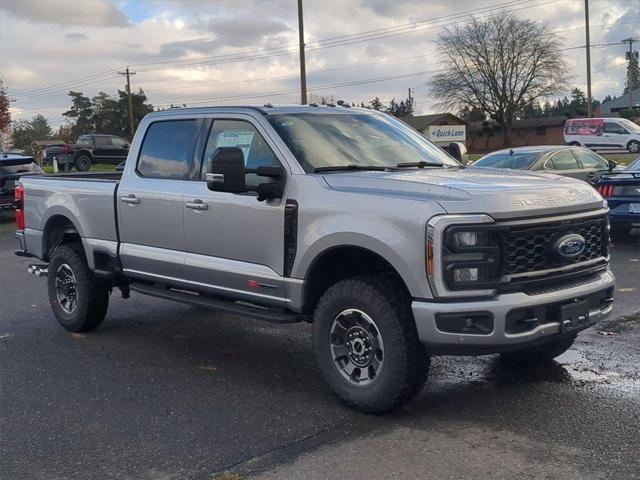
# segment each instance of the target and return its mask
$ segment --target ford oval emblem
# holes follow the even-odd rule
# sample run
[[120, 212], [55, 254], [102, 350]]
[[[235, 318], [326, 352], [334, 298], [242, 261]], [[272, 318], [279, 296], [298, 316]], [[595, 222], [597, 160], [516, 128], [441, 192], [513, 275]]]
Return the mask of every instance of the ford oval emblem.
[[554, 246], [555, 251], [562, 257], [567, 258], [574, 258], [582, 253], [586, 247], [586, 242], [584, 237], [578, 234], [569, 234], [561, 237], [557, 240]]

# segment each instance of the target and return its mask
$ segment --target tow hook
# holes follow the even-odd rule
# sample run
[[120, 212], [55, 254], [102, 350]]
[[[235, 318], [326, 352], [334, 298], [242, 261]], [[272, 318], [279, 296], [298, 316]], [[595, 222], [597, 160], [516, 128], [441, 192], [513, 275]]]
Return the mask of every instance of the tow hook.
[[46, 277], [48, 274], [48, 265], [46, 264], [29, 264], [27, 268], [27, 272], [31, 274], [35, 275], [38, 277]]

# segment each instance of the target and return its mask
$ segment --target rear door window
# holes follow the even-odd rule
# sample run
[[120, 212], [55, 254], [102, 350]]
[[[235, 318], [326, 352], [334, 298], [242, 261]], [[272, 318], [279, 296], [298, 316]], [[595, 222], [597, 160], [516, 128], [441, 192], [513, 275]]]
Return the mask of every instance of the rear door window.
[[574, 170], [580, 168], [575, 158], [570, 150], [561, 150], [553, 155], [545, 164], [545, 168], [553, 170]]
[[139, 156], [137, 170], [142, 177], [172, 179], [186, 179], [190, 174], [199, 125], [196, 119], [161, 121], [151, 124], [148, 128], [143, 141]]

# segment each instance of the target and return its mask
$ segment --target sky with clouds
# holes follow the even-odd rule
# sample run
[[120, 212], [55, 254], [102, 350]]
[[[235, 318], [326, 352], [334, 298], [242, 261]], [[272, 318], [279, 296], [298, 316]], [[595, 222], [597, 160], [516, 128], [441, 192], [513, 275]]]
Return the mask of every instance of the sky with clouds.
[[[136, 75], [132, 77], [132, 89], [143, 88], [152, 104], [163, 107], [173, 104], [203, 105], [281, 103], [299, 102], [297, 6], [295, 0], [111, 0], [0, 0], [0, 76], [14, 98], [13, 118], [29, 118], [39, 112], [49, 118], [55, 128], [63, 122], [61, 114], [68, 105], [67, 90], [81, 91], [90, 97], [102, 91], [112, 94], [124, 86], [124, 78], [116, 73], [129, 65]], [[482, 18], [505, 8], [519, 16], [543, 22], [560, 35], [575, 86], [586, 89], [584, 48], [572, 48], [584, 45], [584, 0], [304, 0], [304, 10], [309, 92], [360, 103], [378, 96], [384, 100], [406, 97], [408, 88], [414, 89], [417, 113], [432, 113], [434, 101], [425, 85], [430, 73], [437, 71], [437, 51], [434, 42], [443, 26], [464, 22], [472, 14]], [[640, 0], [590, 0], [591, 42], [595, 45], [614, 43], [630, 36], [640, 37]], [[621, 94], [626, 69], [624, 44], [592, 48], [592, 87], [595, 98]]]

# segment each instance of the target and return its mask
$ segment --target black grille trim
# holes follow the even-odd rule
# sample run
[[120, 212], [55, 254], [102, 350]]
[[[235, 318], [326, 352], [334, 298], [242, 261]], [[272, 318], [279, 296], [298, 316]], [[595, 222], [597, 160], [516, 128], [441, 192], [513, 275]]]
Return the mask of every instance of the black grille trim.
[[[577, 266], [582, 263], [591, 261], [604, 257], [608, 257], [608, 237], [606, 215], [593, 218], [574, 219], [534, 225], [510, 226], [500, 231], [503, 266], [502, 272], [505, 277], [526, 274], [559, 268], [574, 264]], [[578, 233], [586, 239], [586, 249], [574, 260], [563, 259], [552, 250], [554, 242], [559, 238], [569, 233]]]

